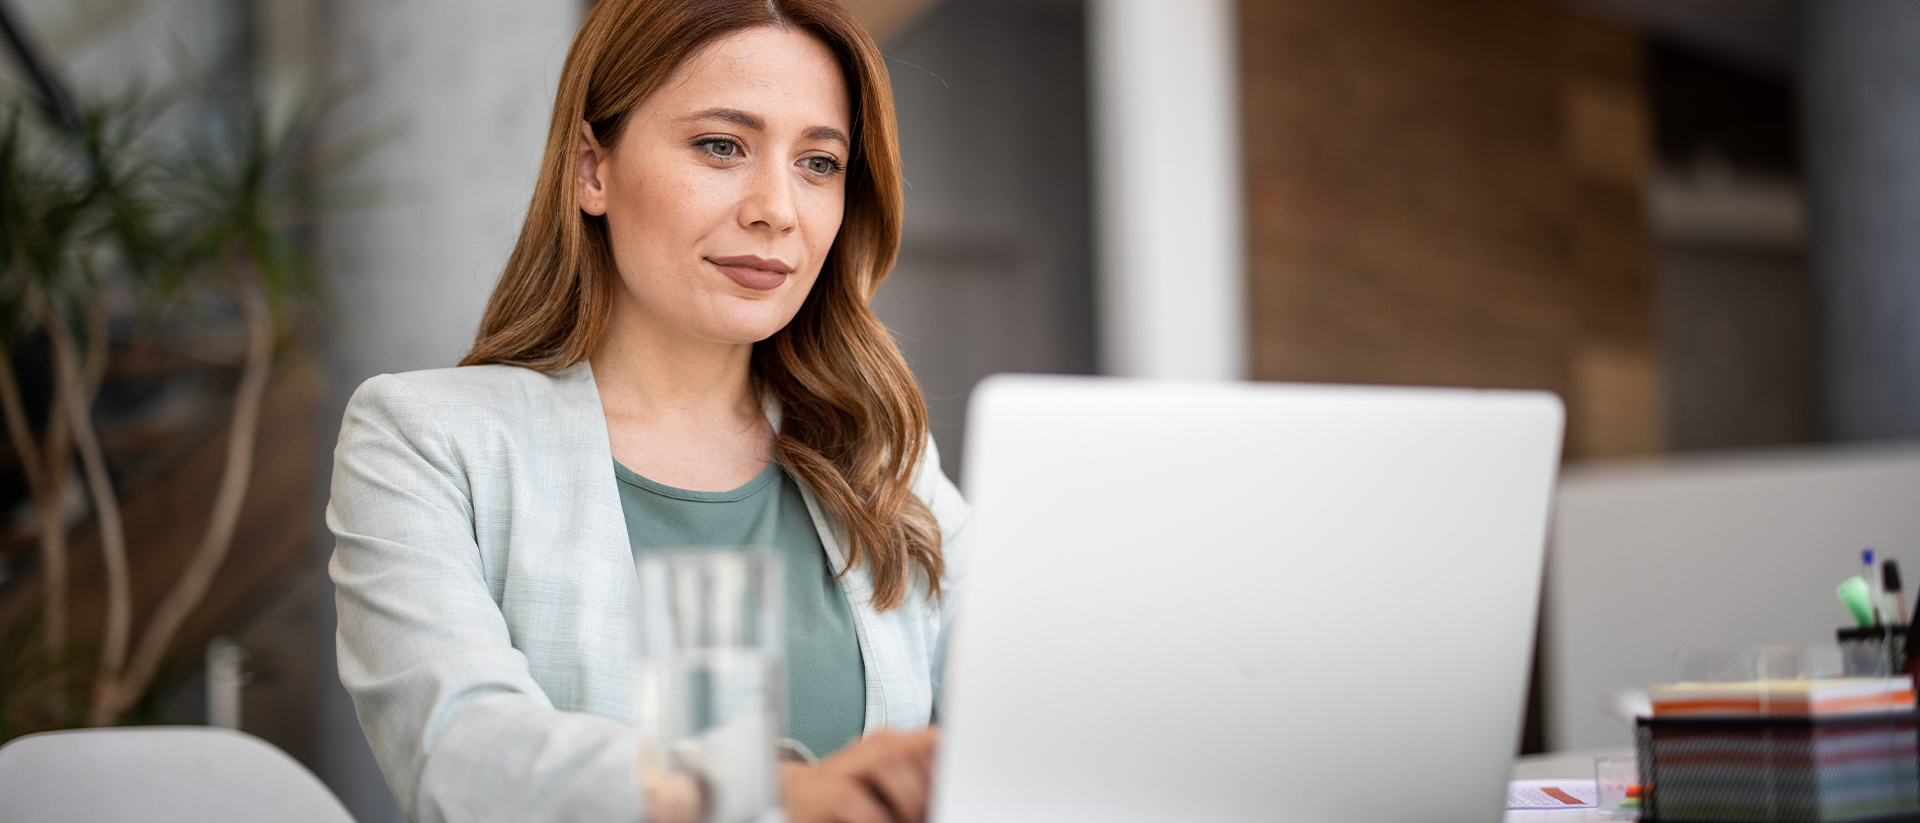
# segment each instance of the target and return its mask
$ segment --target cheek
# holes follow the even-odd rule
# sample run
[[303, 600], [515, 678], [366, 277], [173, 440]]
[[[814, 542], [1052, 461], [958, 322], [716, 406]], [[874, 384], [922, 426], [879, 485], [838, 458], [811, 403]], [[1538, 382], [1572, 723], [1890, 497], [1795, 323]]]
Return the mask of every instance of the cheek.
[[616, 252], [625, 251], [637, 258], [653, 262], [684, 257], [700, 237], [710, 232], [717, 221], [725, 221], [730, 197], [710, 180], [665, 167], [647, 175], [627, 174], [620, 176], [620, 185], [610, 205], [610, 218], [616, 234]]
[[822, 261], [833, 243], [843, 223], [845, 198], [842, 190], [836, 189], [819, 193], [819, 197], [810, 201], [805, 219], [807, 226], [806, 241], [810, 255], [815, 262]]

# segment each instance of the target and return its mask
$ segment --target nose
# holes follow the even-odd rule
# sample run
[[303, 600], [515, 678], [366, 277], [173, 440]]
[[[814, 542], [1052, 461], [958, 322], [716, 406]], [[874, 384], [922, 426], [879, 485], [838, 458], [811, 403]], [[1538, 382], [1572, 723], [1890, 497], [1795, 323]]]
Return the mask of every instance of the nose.
[[777, 234], [784, 234], [796, 228], [798, 217], [794, 187], [797, 183], [785, 164], [777, 162], [761, 162], [756, 165], [751, 175], [739, 213], [740, 225], [750, 230], [770, 230]]

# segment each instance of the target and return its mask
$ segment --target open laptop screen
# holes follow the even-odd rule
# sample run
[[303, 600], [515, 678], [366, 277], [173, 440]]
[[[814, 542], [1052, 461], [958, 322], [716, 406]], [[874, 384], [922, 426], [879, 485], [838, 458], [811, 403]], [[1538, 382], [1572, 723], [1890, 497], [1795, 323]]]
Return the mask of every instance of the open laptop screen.
[[976, 514], [955, 550], [962, 570], [940, 714], [944, 728], [933, 805], [938, 823], [1037, 821], [1339, 820], [1354, 823], [1497, 819], [1521, 723], [1551, 488], [1558, 462], [1563, 412], [1557, 397], [1535, 392], [1167, 382], [1095, 378], [994, 377], [972, 399], [964, 480]]

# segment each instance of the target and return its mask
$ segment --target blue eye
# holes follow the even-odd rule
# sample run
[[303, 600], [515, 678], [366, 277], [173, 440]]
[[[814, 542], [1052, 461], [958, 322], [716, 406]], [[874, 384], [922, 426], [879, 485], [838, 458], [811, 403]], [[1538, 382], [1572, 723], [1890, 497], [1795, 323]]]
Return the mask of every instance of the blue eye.
[[821, 176], [827, 176], [843, 170], [843, 166], [832, 158], [816, 156], [807, 158], [803, 161], [808, 171]]

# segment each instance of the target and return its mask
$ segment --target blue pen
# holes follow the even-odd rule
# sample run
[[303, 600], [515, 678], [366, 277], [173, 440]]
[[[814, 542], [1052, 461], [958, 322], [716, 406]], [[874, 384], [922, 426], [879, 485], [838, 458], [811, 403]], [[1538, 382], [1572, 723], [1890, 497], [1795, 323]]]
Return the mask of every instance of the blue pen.
[[1879, 626], [1882, 622], [1880, 616], [1882, 594], [1880, 590], [1879, 575], [1875, 573], [1875, 552], [1873, 548], [1869, 547], [1862, 551], [1862, 559], [1864, 570], [1862, 577], [1868, 583], [1870, 595], [1869, 600], [1873, 616], [1873, 626]]

